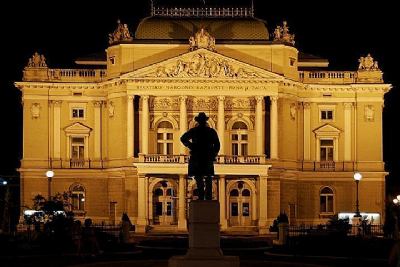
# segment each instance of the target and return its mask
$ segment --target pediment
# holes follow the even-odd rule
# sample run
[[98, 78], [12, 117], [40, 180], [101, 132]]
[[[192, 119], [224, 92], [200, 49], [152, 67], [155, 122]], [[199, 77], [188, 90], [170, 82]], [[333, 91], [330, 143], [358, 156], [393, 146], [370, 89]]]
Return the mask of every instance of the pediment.
[[317, 136], [338, 136], [342, 131], [341, 129], [337, 128], [337, 127], [330, 124], [325, 124], [321, 126], [313, 130], [313, 131], [316, 135]]
[[64, 128], [64, 131], [68, 134], [79, 134], [88, 135], [91, 131], [92, 129], [89, 127], [81, 123], [77, 122], [71, 125]]
[[121, 79], [144, 78], [199, 78], [236, 79], [259, 79], [280, 80], [284, 79], [282, 76], [226, 56], [204, 49], [199, 49], [170, 59], [145, 67], [123, 75]]

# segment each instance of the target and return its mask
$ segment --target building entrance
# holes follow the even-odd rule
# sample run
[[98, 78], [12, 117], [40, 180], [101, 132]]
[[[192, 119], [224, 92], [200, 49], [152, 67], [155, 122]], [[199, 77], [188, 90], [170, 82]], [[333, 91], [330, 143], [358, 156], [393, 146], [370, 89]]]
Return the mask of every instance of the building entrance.
[[251, 189], [243, 182], [239, 180], [231, 189], [229, 195], [229, 222], [230, 226], [251, 226], [251, 212], [252, 207], [251, 206]]
[[171, 225], [176, 223], [176, 200], [175, 195], [176, 195], [174, 187], [170, 183], [166, 181], [162, 181], [157, 184], [154, 188], [153, 195], [153, 224], [158, 225]]

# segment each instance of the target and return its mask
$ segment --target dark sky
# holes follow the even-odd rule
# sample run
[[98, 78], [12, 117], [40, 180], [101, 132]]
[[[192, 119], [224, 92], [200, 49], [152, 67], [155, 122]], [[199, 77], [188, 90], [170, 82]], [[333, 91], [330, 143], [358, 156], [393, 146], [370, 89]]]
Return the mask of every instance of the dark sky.
[[[115, 1], [107, 3], [99, 1], [53, 1], [49, 3], [42, 1], [14, 1], [0, 7], [2, 11], [0, 18], [2, 53], [0, 81], [0, 111], [3, 117], [1, 129], [0, 175], [11, 171], [18, 167], [22, 149], [21, 110], [19, 93], [12, 85], [14, 81], [21, 79], [22, 70], [30, 56], [36, 51], [46, 54], [50, 67], [71, 66], [74, 58], [95, 52], [103, 51], [107, 46], [107, 34], [114, 30], [118, 17], [134, 29], [140, 19], [149, 14], [150, 1], [131, 0], [126, 2]], [[398, 65], [400, 61], [398, 46], [398, 21], [394, 1], [381, 1], [370, 4], [365, 1], [292, 1], [280, 1], [254, 0], [256, 16], [267, 21], [270, 31], [283, 20], [287, 20], [291, 29], [296, 35], [296, 46], [302, 51], [330, 59], [332, 69], [355, 70], [358, 65], [357, 58], [370, 52], [379, 63], [385, 74], [385, 81], [395, 86], [385, 98], [384, 123], [384, 153], [387, 169], [393, 174], [388, 181], [389, 186], [394, 185], [389, 191], [400, 193], [400, 183], [394, 182], [400, 179], [400, 158], [399, 154], [400, 144], [394, 125], [399, 124], [400, 102]], [[186, 3], [190, 2], [194, 5], [203, 5], [203, 0], [176, 0], [172, 1], [154, 0], [161, 5], [175, 5], [175, 2]], [[229, 6], [237, 3], [241, 5], [250, 5], [251, 1], [244, 0], [216, 1], [206, 1], [207, 4], [224, 3]]]

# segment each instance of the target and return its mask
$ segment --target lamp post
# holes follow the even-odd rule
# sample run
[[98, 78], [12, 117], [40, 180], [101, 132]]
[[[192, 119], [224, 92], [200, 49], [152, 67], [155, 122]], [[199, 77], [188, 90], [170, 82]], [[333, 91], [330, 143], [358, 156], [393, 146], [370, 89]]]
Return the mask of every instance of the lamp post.
[[48, 180], [48, 201], [51, 201], [51, 181], [53, 176], [54, 178], [54, 171], [50, 170], [49, 170], [47, 171], [46, 172], [46, 176]]
[[354, 179], [356, 183], [356, 211], [354, 217], [361, 217], [361, 215], [359, 209], [359, 183], [362, 178], [362, 177], [361, 173], [357, 172], [355, 172], [353, 176]]

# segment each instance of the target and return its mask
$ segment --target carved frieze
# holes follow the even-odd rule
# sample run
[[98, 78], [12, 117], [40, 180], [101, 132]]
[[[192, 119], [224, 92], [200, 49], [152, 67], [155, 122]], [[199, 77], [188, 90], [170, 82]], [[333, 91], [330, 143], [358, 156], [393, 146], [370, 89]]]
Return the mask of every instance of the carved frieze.
[[168, 97], [154, 97], [156, 98], [152, 98], [150, 102], [150, 108], [154, 110], [179, 110], [179, 104], [180, 106], [179, 100], [178, 98]]
[[190, 104], [191, 109], [193, 110], [206, 111], [213, 110], [217, 110], [218, 106], [218, 101], [216, 98], [204, 97], [197, 97], [192, 99], [190, 100], [192, 101], [188, 101], [188, 107]]
[[238, 97], [240, 98], [227, 98], [227, 100], [225, 102], [225, 109], [228, 110], [253, 110], [255, 107], [255, 99], [253, 98], [241, 97], [243, 98]]
[[145, 77], [170, 77], [185, 78], [189, 77], [212, 78], [258, 78], [262, 75], [227, 61], [225, 58], [219, 57], [205, 53], [198, 53], [187, 59], [178, 59], [176, 62], [162, 66], [160, 66], [154, 71], [145, 75]]

